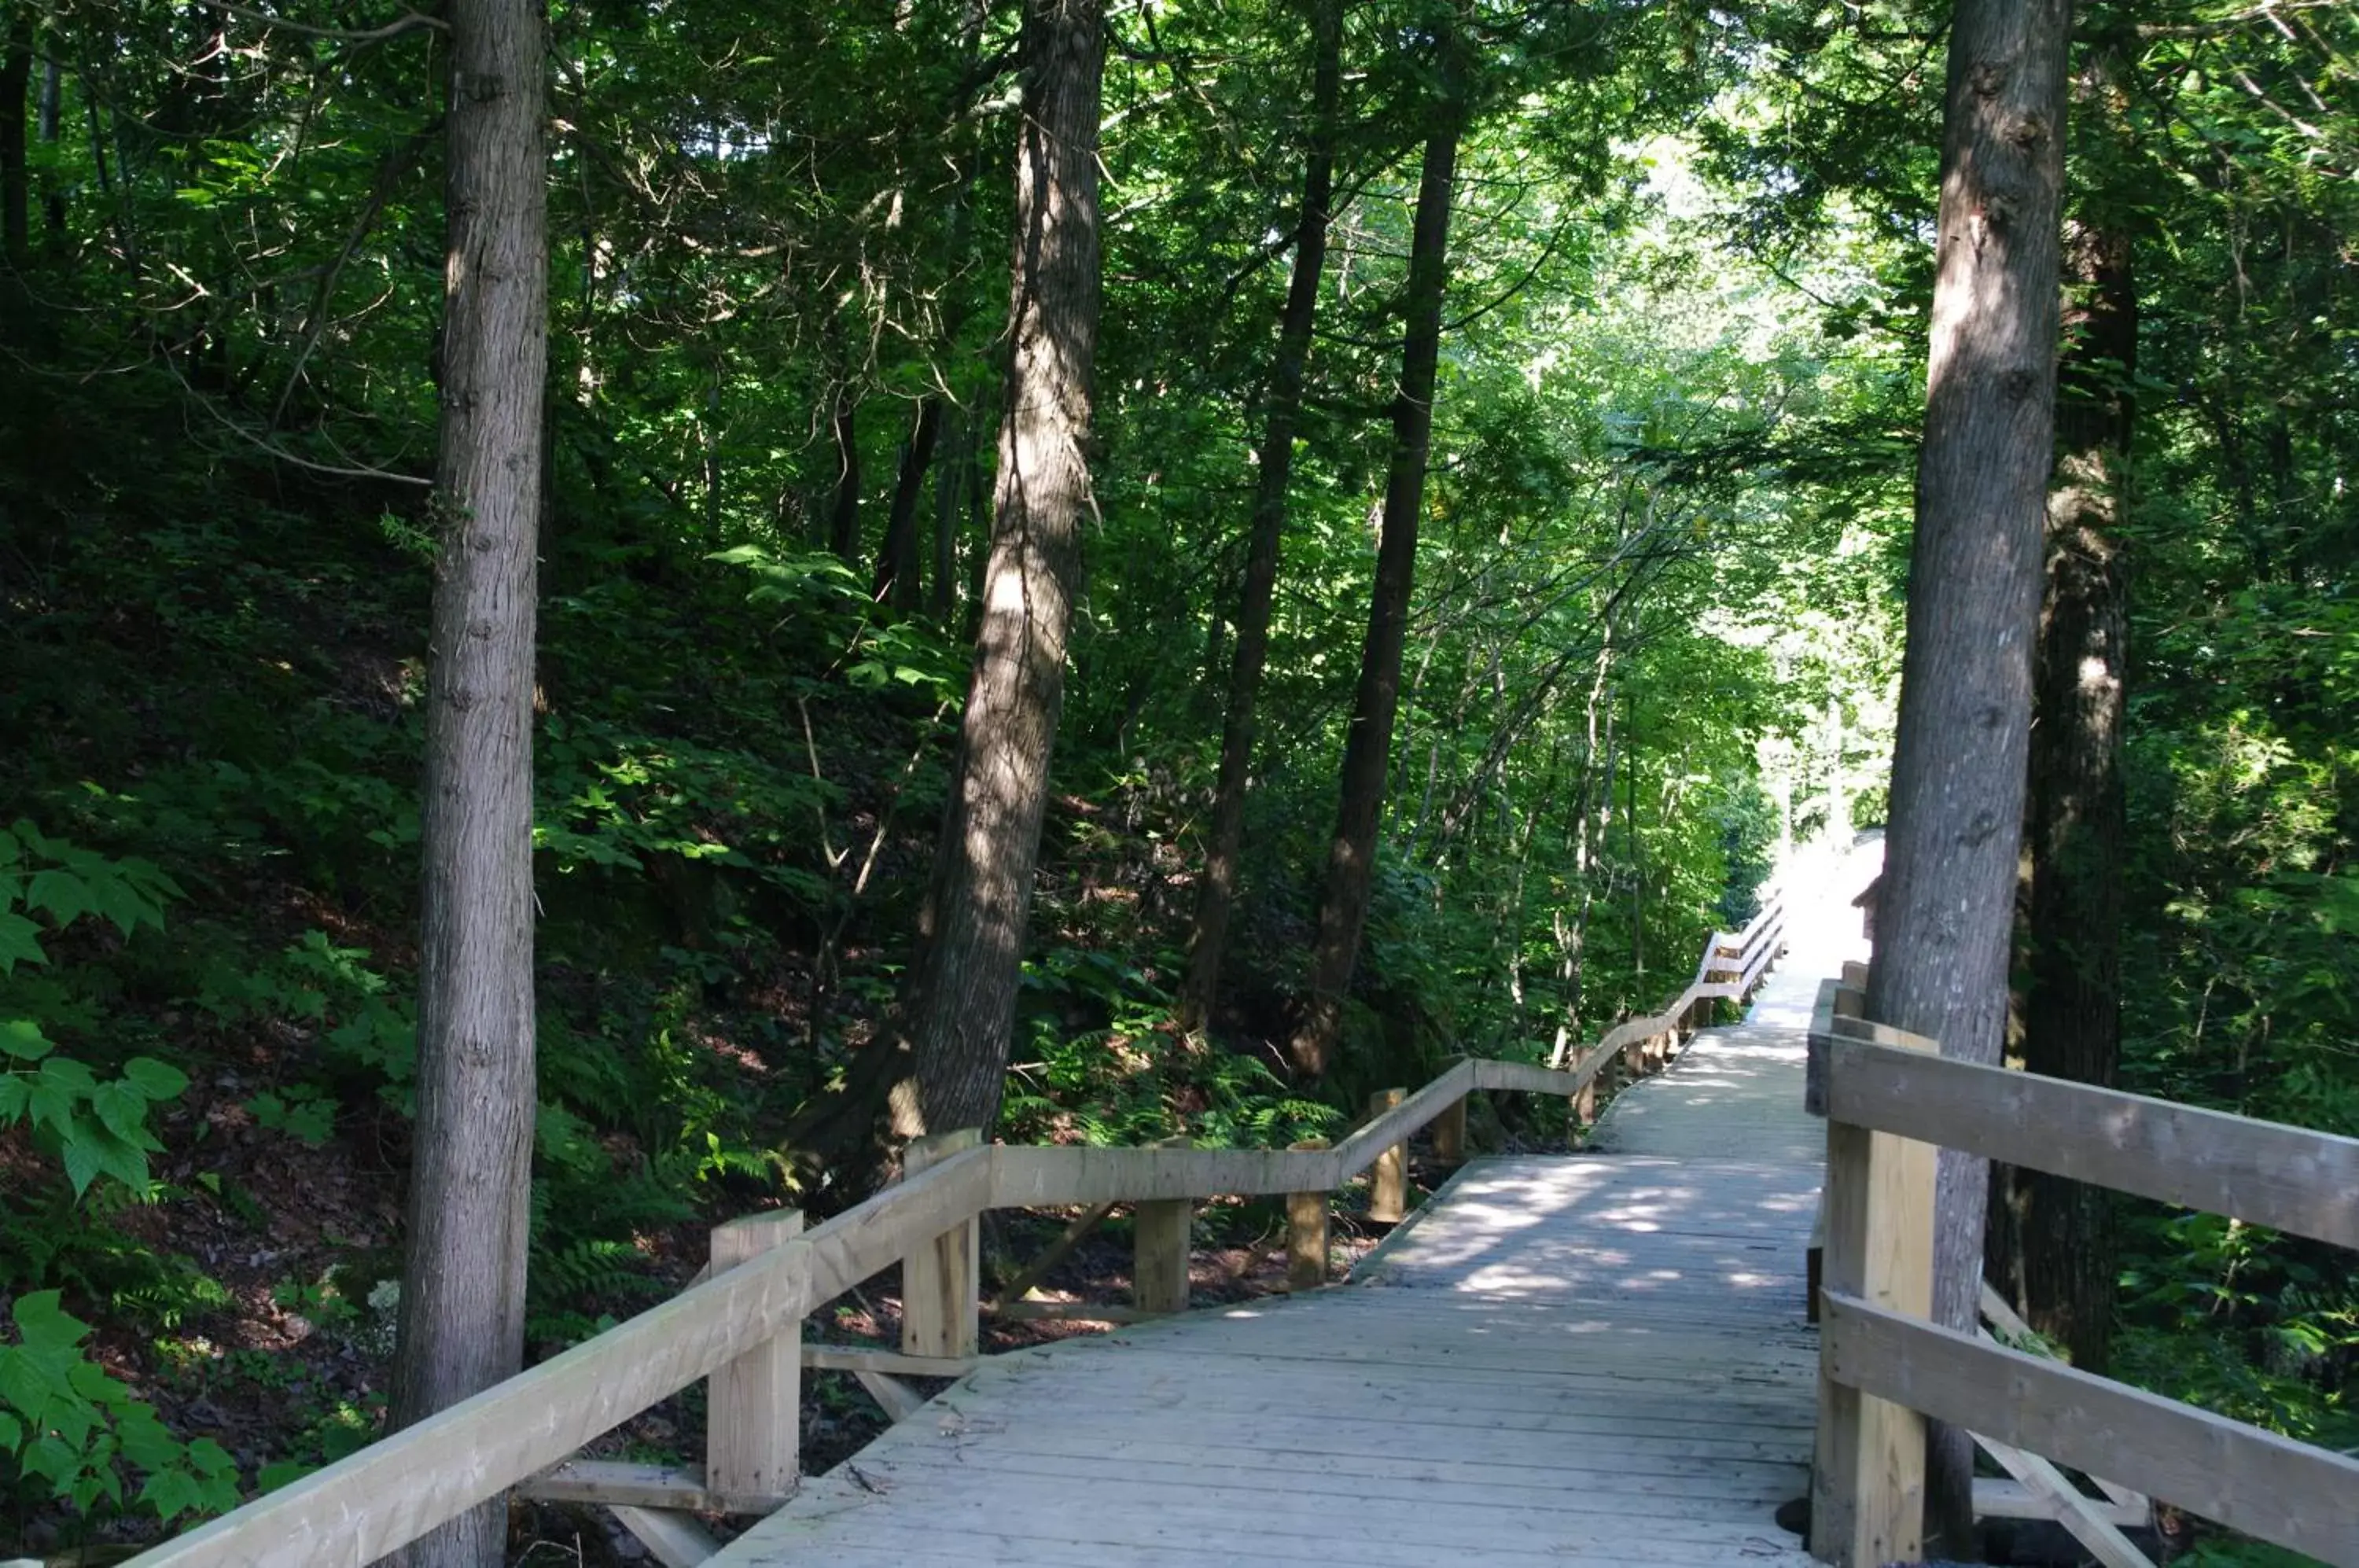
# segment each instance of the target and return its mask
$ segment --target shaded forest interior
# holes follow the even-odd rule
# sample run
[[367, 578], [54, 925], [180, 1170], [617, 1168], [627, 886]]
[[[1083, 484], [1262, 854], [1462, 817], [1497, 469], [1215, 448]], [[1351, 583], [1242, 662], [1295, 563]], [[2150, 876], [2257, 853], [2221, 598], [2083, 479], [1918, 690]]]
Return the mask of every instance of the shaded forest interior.
[[[386, 1421], [421, 1127], [421, 1030], [446, 1027], [483, 944], [423, 909], [489, 864], [429, 855], [446, 769], [429, 685], [500, 596], [529, 612], [507, 673], [521, 976], [506, 1013], [530, 1084], [507, 1136], [532, 1179], [511, 1349], [538, 1360], [676, 1290], [726, 1217], [857, 1203], [910, 1134], [984, 1122], [1007, 1141], [1277, 1147], [1345, 1133], [1372, 1096], [1465, 1053], [1538, 1062], [1679, 992], [1709, 933], [1743, 925], [1786, 851], [1884, 822], [1927, 386], [1948, 7], [1930, 5], [1564, 7], [1467, 0], [565, 4], [0, 0], [0, 1556], [147, 1541], [366, 1443]], [[2070, 41], [2055, 442], [2008, 1060], [2041, 1071], [2359, 1136], [2359, 13], [2345, 4], [2082, 5]], [[2359, 1446], [2359, 1277], [2333, 1249], [1999, 1172], [1991, 1194], [1990, 1277], [2081, 1364], [2333, 1448]], [[453, 60], [510, 16], [542, 90], [502, 186], [466, 182], [484, 94], [452, 93]], [[1275, 1289], [1285, 1269], [1280, 1207], [1250, 1202], [1198, 1217], [1200, 1296]], [[824, 1377], [808, 1419], [810, 1464], [850, 1451], [880, 1418], [851, 1382]], [[624, 1429], [615, 1454], [693, 1461], [702, 1420], [691, 1393]], [[1124, 1284], [1121, 1214], [1045, 1284], [1103, 1301]], [[838, 1302], [822, 1333], [889, 1340], [890, 1291]], [[1021, 1214], [985, 1239], [1011, 1271], [1069, 1216]], [[541, 1539], [613, 1545], [580, 1519], [519, 1509], [512, 1551]], [[484, 566], [496, 521], [510, 576], [465, 613], [444, 591]], [[2207, 1536], [2194, 1560], [2270, 1568], [2288, 1554]], [[1546, 1146], [1560, 1126], [1478, 1124], [1479, 1146]], [[547, 361], [499, 402], [523, 343]]]

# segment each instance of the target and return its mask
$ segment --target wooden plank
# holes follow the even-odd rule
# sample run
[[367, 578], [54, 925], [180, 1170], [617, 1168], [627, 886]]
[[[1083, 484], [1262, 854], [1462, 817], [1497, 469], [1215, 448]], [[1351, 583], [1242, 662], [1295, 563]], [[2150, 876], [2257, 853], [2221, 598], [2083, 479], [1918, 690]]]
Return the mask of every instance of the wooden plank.
[[611, 1509], [616, 1519], [664, 1568], [696, 1568], [716, 1555], [721, 1544], [690, 1515], [669, 1510], [619, 1505]]
[[1448, 1168], [1462, 1164], [1466, 1158], [1467, 1103], [1462, 1096], [1441, 1112], [1430, 1125], [1434, 1156], [1436, 1162]]
[[[1386, 1144], [1370, 1166], [1368, 1219], [1378, 1224], [1399, 1223], [1408, 1214], [1408, 1148], [1405, 1140]], [[1408, 1097], [1405, 1089], [1394, 1088], [1375, 1092], [1370, 1098], [1370, 1127], [1381, 1125], [1392, 1110], [1402, 1105]]]
[[[979, 1252], [978, 1219], [971, 1215], [939, 1236], [911, 1248], [902, 1264], [902, 1349], [907, 1355], [942, 1357], [973, 1356], [979, 1348], [979, 1299], [976, 1269]], [[913, 1176], [981, 1144], [980, 1129], [967, 1128], [914, 1138], [904, 1154], [904, 1170]]]
[[[1330, 1262], [1329, 1226], [1329, 1193], [1324, 1190], [1292, 1192], [1287, 1195], [1288, 1250], [1288, 1288], [1291, 1292], [1314, 1290], [1326, 1284]], [[1293, 1144], [1294, 1150], [1311, 1151], [1326, 1149], [1327, 1139], [1315, 1138]]]
[[861, 1369], [853, 1374], [862, 1387], [875, 1400], [889, 1421], [897, 1423], [917, 1413], [927, 1402], [927, 1399], [887, 1373]]
[[1838, 1380], [2076, 1468], [2104, 1471], [2173, 1505], [2264, 1540], [2350, 1568], [2359, 1564], [2359, 1460], [2317, 1448], [1830, 1291], [1821, 1327], [1826, 1358]]
[[710, 1512], [723, 1511], [705, 1491], [702, 1474], [695, 1469], [622, 1462], [575, 1459], [568, 1461], [525, 1480], [516, 1489], [520, 1496], [543, 1502]]
[[1109, 1201], [1090, 1206], [1070, 1222], [1059, 1236], [1000, 1290], [993, 1302], [986, 1303], [986, 1310], [995, 1311], [997, 1301], [1024, 1299], [1113, 1213], [1115, 1205]]
[[[2031, 1350], [2045, 1342], [1986, 1280], [1980, 1290], [1979, 1311], [1984, 1321], [2022, 1343], [2012, 1347]], [[2116, 1508], [2110, 1517], [2116, 1523], [2145, 1524], [2151, 1519], [2151, 1501], [2142, 1494], [2101, 1476], [2089, 1476]]]
[[[795, 1323], [718, 1368], [708, 1380], [706, 1486], [724, 1512], [767, 1513], [795, 1490], [799, 1477], [800, 1323]], [[716, 1276], [767, 1253], [801, 1234], [805, 1221], [799, 1210], [782, 1210], [733, 1219], [710, 1234], [710, 1264]]]
[[[1921, 1316], [1930, 1311], [1935, 1149], [1832, 1119], [1827, 1124], [1821, 1270], [1824, 1290], [1866, 1299], [1897, 1312]], [[1842, 1568], [1873, 1568], [1921, 1556], [1926, 1435], [1919, 1412], [1834, 1378], [1822, 1365], [1820, 1381], [1820, 1420], [1813, 1487], [1811, 1552]]]
[[[2036, 1519], [2055, 1522], [2060, 1510], [2056, 1500], [2042, 1490], [2037, 1492], [2017, 1480], [1995, 1477], [1976, 1477], [1973, 1487], [1974, 1508], [1977, 1519]], [[2151, 1524], [2150, 1512], [2107, 1500], [2087, 1499], [2109, 1523], [2127, 1528], [2141, 1528]]]
[[1169, 1314], [1126, 1305], [1046, 1301], [1027, 1301], [999, 1303], [995, 1315], [1012, 1322], [1093, 1322], [1114, 1324], [1127, 1324], [1151, 1322]]
[[962, 1377], [983, 1364], [983, 1356], [936, 1357], [913, 1356], [879, 1347], [833, 1345], [805, 1342], [800, 1348], [800, 1363], [805, 1368], [852, 1372], [869, 1371], [893, 1374], [948, 1377]]
[[1152, 1315], [1187, 1311], [1190, 1290], [1190, 1265], [1194, 1204], [1189, 1198], [1146, 1202], [1136, 1206], [1134, 1220], [1133, 1302], [1142, 1312]]
[[2097, 1560], [2102, 1568], [2154, 1568], [2152, 1562], [2125, 1537], [2106, 1512], [2106, 1506], [2086, 1497], [2052, 1464], [2040, 1456], [1976, 1433], [1973, 1440], [2016, 1480], [2049, 1505], [2051, 1517]]
[[688, 1291], [465, 1401], [140, 1555], [141, 1568], [306, 1568], [318, 1563], [374, 1562], [471, 1507], [574, 1453], [585, 1443], [781, 1332], [821, 1303], [888, 1266], [913, 1243], [978, 1210], [991, 1190], [990, 1151], [976, 1149], [913, 1178], [757, 1258]]
[[2246, 1221], [2348, 1248], [2359, 1248], [2359, 1140], [2023, 1073], [1838, 1038], [1829, 1041], [1829, 1114], [1834, 1117], [2071, 1179]]

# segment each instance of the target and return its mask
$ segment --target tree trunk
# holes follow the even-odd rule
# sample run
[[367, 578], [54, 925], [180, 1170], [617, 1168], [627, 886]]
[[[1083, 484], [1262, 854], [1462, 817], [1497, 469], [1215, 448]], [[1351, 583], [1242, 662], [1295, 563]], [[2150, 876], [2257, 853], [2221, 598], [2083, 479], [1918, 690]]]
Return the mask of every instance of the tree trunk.
[[[2026, 822], [2030, 873], [2021, 1053], [2027, 1072], [2110, 1086], [2119, 1060], [2122, 875], [2127, 823], [2121, 767], [2127, 627], [2126, 583], [2117, 549], [2133, 423], [2137, 308], [2129, 237], [2119, 229], [2082, 223], [2068, 227], [2064, 262], [2073, 288], [2066, 316], [2067, 350], [2060, 370], [2056, 481], [2049, 495], [2046, 593], [2040, 615]], [[2115, 1289], [2109, 1200], [2102, 1190], [2037, 1172], [1995, 1166], [1987, 1267], [1995, 1285], [2038, 1331], [2068, 1349], [2075, 1367], [2102, 1372], [2106, 1363]]]
[[1062, 690], [1070, 612], [1082, 570], [1082, 529], [1093, 508], [1088, 464], [1094, 351], [1100, 304], [1098, 144], [1103, 59], [1103, 0], [1027, 0], [1020, 47], [1026, 79], [1017, 157], [1009, 373], [999, 446], [995, 508], [975, 659], [904, 1017], [913, 1075], [893, 1088], [893, 1128], [902, 1136], [991, 1126], [1000, 1104]]
[[1467, 117], [1458, 38], [1446, 31], [1439, 45], [1441, 66], [1436, 124], [1426, 144], [1412, 231], [1401, 381], [1393, 413], [1394, 431], [1371, 611], [1343, 757], [1339, 816], [1331, 845], [1303, 1018], [1288, 1043], [1289, 1062], [1298, 1077], [1313, 1082], [1325, 1074], [1341, 1038], [1343, 1010], [1372, 894], [1375, 855], [1394, 728], [1430, 437], [1441, 318], [1447, 281], [1447, 243], [1459, 140]]
[[27, 126], [32, 60], [32, 14], [27, 5], [12, 5], [0, 45], [0, 256], [13, 274], [23, 270], [29, 259], [29, 179]]
[[1272, 368], [1265, 437], [1259, 456], [1247, 567], [1240, 602], [1212, 827], [1197, 904], [1189, 964], [1177, 1011], [1182, 1029], [1195, 1029], [1209, 1021], [1215, 998], [1234, 894], [1260, 682], [1266, 659], [1275, 583], [1287, 517], [1293, 449], [1326, 255], [1332, 191], [1337, 111], [1341, 91], [1342, 0], [1313, 0], [1314, 61], [1312, 118], [1291, 276]]
[[942, 419], [942, 399], [929, 397], [920, 403], [914, 430], [902, 453], [886, 535], [873, 584], [873, 596], [903, 611], [915, 611], [923, 600], [919, 548], [918, 510], [923, 495], [925, 476], [933, 460]]
[[[536, 1115], [532, 762], [537, 535], [546, 350], [546, 249], [541, 9], [535, 0], [459, 0], [449, 8], [451, 57], [446, 198], [448, 257], [437, 500], [442, 528], [433, 595], [423, 815], [418, 1107], [391, 1426], [407, 1426], [513, 1374], [521, 1367], [531, 1165]], [[433, 1532], [401, 1555], [412, 1568], [495, 1568], [505, 1557], [506, 1505], [495, 1497]]]
[[833, 552], [848, 565], [856, 566], [860, 543], [859, 512], [862, 479], [856, 425], [857, 403], [849, 386], [838, 389], [832, 422], [833, 441], [840, 467], [830, 514], [829, 543]]
[[[42, 146], [54, 147], [60, 136], [62, 75], [60, 65], [53, 59], [44, 62], [38, 103], [38, 134]], [[65, 198], [53, 174], [44, 180], [43, 204], [46, 217], [48, 245], [60, 255], [67, 241]]]
[[[2008, 960], [2024, 799], [2047, 473], [2050, 467], [2057, 332], [2058, 243], [2069, 0], [1966, 0], [1955, 11], [1950, 45], [1926, 426], [1918, 474], [1917, 520], [1877, 943], [1866, 1003], [1872, 1018], [1940, 1040], [1946, 1054], [1984, 1063], [2000, 1059], [2007, 1006]], [[1986, 1188], [1984, 1161], [1945, 1151], [1940, 1165], [1933, 1307], [1939, 1322], [1971, 1331], [1980, 1286]], [[1960, 1430], [1935, 1431], [1928, 1490], [1929, 1554], [1971, 1554], [1971, 1441]]]

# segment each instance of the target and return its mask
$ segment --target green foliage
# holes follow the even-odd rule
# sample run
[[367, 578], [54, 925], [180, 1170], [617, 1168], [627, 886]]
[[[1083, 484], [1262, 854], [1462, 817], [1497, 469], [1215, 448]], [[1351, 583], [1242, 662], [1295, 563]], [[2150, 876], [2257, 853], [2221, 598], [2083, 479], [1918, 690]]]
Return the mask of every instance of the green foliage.
[[1027, 1057], [1013, 1064], [1003, 1115], [1009, 1138], [1023, 1141], [1131, 1147], [1184, 1134], [1204, 1146], [1277, 1148], [1325, 1132], [1340, 1119], [1337, 1111], [1315, 1099], [1291, 1092], [1264, 1062], [1180, 1036], [1168, 1026], [1170, 999], [1145, 972], [1104, 952], [1056, 948], [1026, 966], [1022, 1029]]
[[[209, 1437], [183, 1443], [168, 1432], [151, 1407], [136, 1399], [82, 1348], [89, 1327], [60, 1309], [58, 1291], [20, 1294], [11, 1308], [15, 1343], [0, 1343], [0, 1482], [19, 1492], [35, 1484], [86, 1514], [103, 1501], [116, 1508], [137, 1507], [168, 1524], [186, 1515], [222, 1512], [237, 1502], [236, 1470], [229, 1454]], [[126, 1498], [126, 1477], [139, 1476], [137, 1492]]]
[[188, 1085], [181, 1070], [148, 1056], [133, 1056], [122, 1062], [117, 1076], [103, 1079], [85, 1062], [60, 1053], [38, 1018], [11, 1017], [11, 1003], [44, 999], [11, 994], [5, 984], [19, 964], [48, 965], [42, 926], [30, 917], [44, 914], [56, 931], [94, 915], [128, 939], [143, 927], [161, 929], [163, 899], [179, 895], [178, 887], [155, 866], [136, 858], [114, 860], [45, 835], [21, 820], [10, 830], [0, 830], [0, 1127], [26, 1124], [40, 1147], [59, 1160], [77, 1197], [103, 1175], [139, 1193], [148, 1185], [147, 1156], [160, 1148], [146, 1123], [150, 1105], [177, 1098]]

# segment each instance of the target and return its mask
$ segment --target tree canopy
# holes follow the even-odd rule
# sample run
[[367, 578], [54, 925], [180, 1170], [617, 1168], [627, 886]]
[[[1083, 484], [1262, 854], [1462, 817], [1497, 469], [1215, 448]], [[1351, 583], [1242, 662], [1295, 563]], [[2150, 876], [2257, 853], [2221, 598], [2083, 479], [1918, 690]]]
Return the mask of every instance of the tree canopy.
[[[529, 982], [511, 1043], [536, 1059], [524, 1352], [544, 1356], [679, 1284], [714, 1220], [756, 1206], [839, 1207], [868, 1192], [906, 1133], [887, 1100], [967, 1005], [941, 988], [944, 847], [1026, 772], [1038, 865], [984, 843], [966, 858], [1003, 876], [992, 1007], [955, 1047], [982, 1075], [942, 1105], [1012, 1140], [1276, 1145], [1339, 1131], [1370, 1096], [1463, 1052], [1537, 1061], [1678, 991], [1709, 932], [1740, 925], [1791, 844], [1884, 822], [1925, 418], [1948, 8], [1917, 3], [1525, 6], [1496, 0], [837, 0], [804, 6], [560, 0], [539, 30], [546, 365], [533, 382], [532, 593]], [[0, 0], [0, 1541], [151, 1537], [366, 1441], [383, 1421], [436, 1021], [419, 866], [433, 768], [437, 591], [468, 534], [436, 483], [473, 365], [461, 331], [453, 55], [482, 0], [417, 11], [393, 0]], [[2100, 514], [2119, 661], [2111, 834], [2030, 833], [2040, 877], [2088, 852], [2119, 908], [2107, 957], [2025, 909], [2015, 974], [2110, 975], [2094, 1003], [2119, 1029], [2105, 1073], [2143, 1092], [2359, 1134], [2359, 14], [2339, 4], [2083, 5], [2067, 62], [2060, 407], [2107, 409]], [[2116, 1376], [2340, 1447], [2358, 1443], [2359, 1298], [2346, 1258], [2223, 1220], [2109, 1207], [2096, 1347]], [[1054, 499], [1063, 624], [1034, 639], [1033, 730], [993, 730], [979, 652], [1010, 642]], [[1043, 433], [1039, 387], [1062, 390], [1057, 495], [1007, 456]], [[1060, 275], [1027, 240], [1066, 222], [1087, 182], [1090, 257]], [[1391, 710], [1376, 733], [1362, 658], [1391, 603]], [[1089, 274], [1089, 352], [1038, 321]], [[1321, 912], [1346, 875], [1365, 877], [1359, 917]], [[2024, 1026], [2011, 1059], [2060, 1069]]]

